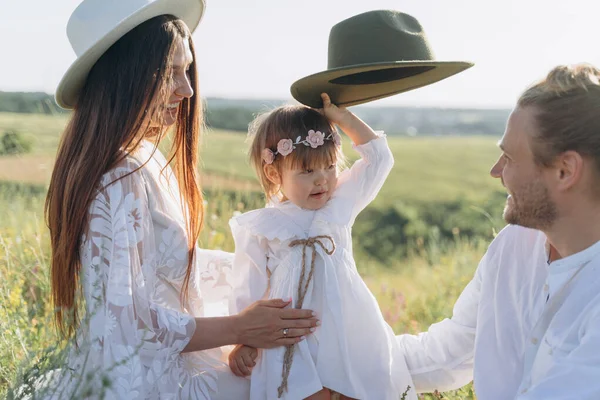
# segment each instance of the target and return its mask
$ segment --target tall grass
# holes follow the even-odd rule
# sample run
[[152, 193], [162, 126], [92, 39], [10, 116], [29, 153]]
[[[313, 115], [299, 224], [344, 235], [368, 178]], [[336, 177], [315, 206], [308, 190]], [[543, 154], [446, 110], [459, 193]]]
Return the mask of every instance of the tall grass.
[[[420, 332], [433, 323], [451, 315], [454, 302], [472, 275], [490, 237], [500, 228], [497, 215], [488, 215], [489, 210], [497, 210], [503, 199], [499, 192], [500, 184], [487, 176], [487, 171], [497, 154], [494, 138], [481, 137], [457, 138], [410, 138], [390, 137], [389, 142], [396, 159], [395, 167], [375, 202], [356, 220], [354, 249], [358, 268], [378, 300], [386, 319], [398, 334]], [[35, 116], [0, 113], [0, 130], [18, 130], [33, 141], [33, 153], [25, 156], [0, 157], [0, 399], [10, 395], [10, 388], [33, 381], [47, 370], [58, 366], [64, 344], [58, 338], [54, 329], [48, 272], [49, 236], [43, 218], [43, 202], [59, 134], [68, 117]], [[244, 134], [212, 130], [204, 139], [202, 155], [204, 187], [208, 188], [204, 229], [200, 238], [201, 247], [231, 251], [234, 247], [227, 222], [233, 215], [263, 206], [263, 200], [252, 172], [246, 164]], [[468, 387], [456, 392], [424, 396], [424, 398], [473, 399], [472, 387]], [[355, 157], [347, 140], [344, 144], [346, 154]]]
[[[9, 389], [23, 383], [23, 379], [32, 382], [45, 371], [56, 367], [57, 354], [61, 347], [53, 326], [48, 271], [49, 239], [42, 216], [44, 189], [5, 183], [0, 186], [0, 397], [6, 397]], [[464, 240], [457, 236], [453, 242], [432, 244], [427, 247], [416, 247], [411, 258], [394, 261], [383, 269], [381, 263], [361, 256], [357, 261], [365, 280], [377, 298], [386, 319], [397, 333], [416, 333], [425, 329], [432, 323], [450, 316], [453, 303], [470, 278], [485, 247], [485, 241]], [[206, 226], [201, 237], [202, 247], [234, 250], [227, 223], [230, 217], [236, 213], [260, 206], [261, 198], [255, 194], [222, 191], [208, 193], [207, 200]], [[461, 391], [442, 394], [447, 399], [474, 399], [469, 386]], [[434, 394], [423, 398], [436, 398]]]
[[51, 322], [52, 318], [52, 309], [49, 302], [50, 287], [48, 277], [47, 259], [48, 255], [48, 235], [42, 218], [43, 192], [20, 185], [10, 185], [2, 184], [0, 188], [0, 396], [9, 383], [14, 380], [18, 367], [34, 365], [42, 350], [56, 343], [56, 339]]

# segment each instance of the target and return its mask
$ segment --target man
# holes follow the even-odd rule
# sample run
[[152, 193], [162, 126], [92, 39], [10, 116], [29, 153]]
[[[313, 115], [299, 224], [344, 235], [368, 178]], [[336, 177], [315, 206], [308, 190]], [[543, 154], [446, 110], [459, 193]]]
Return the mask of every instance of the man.
[[460, 387], [473, 379], [477, 396], [480, 400], [499, 399], [600, 399], [600, 70], [589, 65], [557, 66], [547, 77], [523, 92], [509, 118], [505, 133], [499, 145], [503, 153], [490, 172], [492, 177], [501, 179], [509, 194], [503, 216], [509, 224], [493, 241], [480, 263], [474, 277], [456, 302], [452, 318], [430, 326], [429, 331], [416, 336], [403, 334], [398, 337], [418, 392], [442, 391]]

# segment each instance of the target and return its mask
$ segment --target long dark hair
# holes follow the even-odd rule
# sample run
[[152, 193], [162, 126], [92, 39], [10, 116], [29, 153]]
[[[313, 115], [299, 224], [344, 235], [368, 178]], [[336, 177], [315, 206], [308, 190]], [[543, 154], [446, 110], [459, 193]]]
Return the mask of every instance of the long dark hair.
[[[203, 202], [197, 173], [199, 136], [202, 116], [199, 101], [194, 48], [188, 28], [182, 21], [172, 16], [163, 15], [144, 22], [125, 35], [103, 54], [91, 70], [81, 91], [73, 113], [61, 139], [45, 205], [45, 214], [51, 237], [51, 270], [52, 300], [56, 309], [55, 319], [60, 332], [65, 337], [70, 337], [78, 327], [79, 279], [81, 266], [80, 251], [83, 236], [89, 227], [88, 210], [97, 192], [101, 177], [126, 157], [124, 150], [134, 151], [150, 131], [150, 124], [162, 115], [160, 104], [167, 104], [169, 82], [172, 76], [173, 57], [179, 40], [187, 40], [194, 57], [189, 74], [191, 85], [196, 95], [182, 101], [175, 126], [169, 162], [174, 161], [173, 169], [180, 188], [182, 207], [187, 208], [188, 266], [182, 291], [182, 304], [186, 303], [190, 277], [193, 269], [194, 248], [202, 226]], [[165, 131], [158, 128], [158, 142]]]

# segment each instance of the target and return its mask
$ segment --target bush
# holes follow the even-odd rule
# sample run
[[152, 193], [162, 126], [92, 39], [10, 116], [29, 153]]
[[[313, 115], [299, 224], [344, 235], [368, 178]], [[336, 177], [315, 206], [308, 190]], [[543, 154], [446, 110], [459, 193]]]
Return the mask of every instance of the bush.
[[237, 107], [217, 108], [208, 106], [205, 113], [207, 127], [208, 126], [219, 129], [232, 130], [234, 131], [247, 132], [249, 123], [254, 119], [256, 112], [255, 110], [241, 107]]
[[[501, 210], [506, 195], [494, 194], [481, 208], [475, 206], [465, 199], [461, 199], [424, 204], [406, 204], [399, 202], [388, 208], [369, 207], [359, 215], [353, 229], [354, 251], [368, 258], [374, 259], [385, 265], [389, 265], [393, 261], [416, 255], [421, 256], [425, 253], [429, 256], [436, 254], [435, 248], [449, 242], [453, 242], [455, 238], [491, 240], [505, 224], [497, 210]], [[438, 261], [432, 258], [433, 263]]]
[[31, 141], [24, 137], [21, 133], [14, 131], [3, 132], [5, 133], [1, 136], [0, 143], [0, 155], [9, 155], [29, 153], [32, 149], [32, 145]]

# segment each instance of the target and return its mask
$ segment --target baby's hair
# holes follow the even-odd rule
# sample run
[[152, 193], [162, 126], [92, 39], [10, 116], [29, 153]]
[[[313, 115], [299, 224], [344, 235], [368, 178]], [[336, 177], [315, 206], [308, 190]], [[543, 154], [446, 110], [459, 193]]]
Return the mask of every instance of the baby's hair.
[[[276, 153], [278, 142], [282, 139], [290, 139], [295, 143], [300, 136], [302, 140], [306, 139], [309, 130], [320, 131], [327, 137], [337, 131], [335, 126], [324, 116], [314, 109], [305, 106], [285, 105], [274, 109], [258, 116], [250, 125], [249, 133], [252, 141], [249, 151], [250, 162], [255, 170], [267, 199], [278, 193], [279, 187], [268, 179], [264, 170], [265, 163], [262, 158], [263, 150], [268, 148]], [[340, 167], [346, 162], [340, 147], [336, 146], [333, 140], [325, 140], [323, 145], [316, 148], [300, 144], [289, 154], [285, 156], [277, 154], [272, 164], [281, 174], [284, 168], [295, 169], [313, 169], [334, 164]]]

